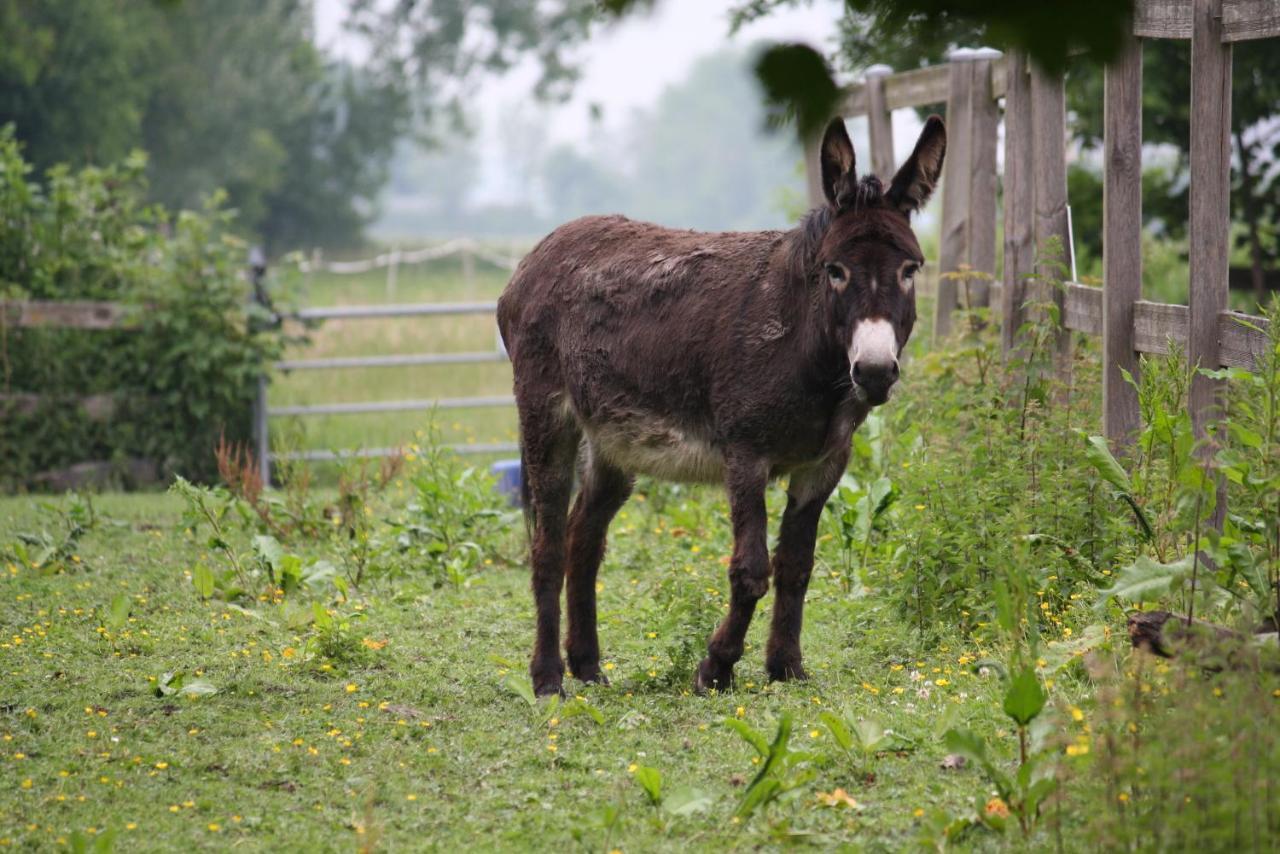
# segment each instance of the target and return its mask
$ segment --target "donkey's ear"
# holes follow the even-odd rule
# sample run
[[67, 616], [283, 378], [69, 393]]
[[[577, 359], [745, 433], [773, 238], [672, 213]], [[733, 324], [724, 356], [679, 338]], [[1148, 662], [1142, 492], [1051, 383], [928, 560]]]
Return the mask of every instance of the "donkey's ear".
[[842, 202], [852, 197], [851, 191], [856, 188], [855, 153], [843, 120], [839, 116], [830, 122], [824, 134], [819, 156], [823, 191], [831, 207], [839, 208]]
[[930, 197], [941, 174], [946, 148], [946, 132], [942, 118], [932, 114], [927, 120], [913, 153], [896, 174], [886, 195], [890, 204], [908, 216], [922, 209]]

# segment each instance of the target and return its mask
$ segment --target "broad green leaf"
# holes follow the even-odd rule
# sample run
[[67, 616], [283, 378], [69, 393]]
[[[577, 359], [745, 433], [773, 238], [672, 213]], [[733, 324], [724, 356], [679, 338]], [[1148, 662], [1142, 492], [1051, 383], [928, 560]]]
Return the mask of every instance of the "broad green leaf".
[[1105, 438], [1098, 435], [1091, 435], [1086, 438], [1085, 458], [1101, 477], [1122, 493], [1131, 494], [1133, 490], [1130, 477], [1112, 454]]
[[1004, 697], [1003, 706], [1005, 713], [1021, 726], [1026, 726], [1041, 712], [1048, 698], [1033, 667], [1028, 666], [1012, 675]]
[[113, 597], [106, 617], [105, 624], [110, 630], [118, 630], [124, 627], [127, 622], [130, 608], [129, 599], [125, 594], [121, 593]]
[[509, 691], [522, 699], [530, 706], [536, 706], [537, 701], [533, 691], [531, 683], [528, 677], [521, 673], [511, 673], [502, 683]]
[[848, 750], [852, 748], [852, 737], [844, 721], [831, 712], [824, 712], [820, 714], [820, 719], [826, 726], [839, 746], [843, 749]]
[[661, 773], [655, 768], [648, 766], [637, 766], [633, 774], [637, 782], [645, 792], [653, 806], [658, 806], [662, 801], [661, 789], [662, 781]]
[[319, 602], [313, 602], [312, 610], [315, 626], [319, 629], [326, 630], [332, 627], [333, 623], [333, 619], [323, 604]]
[[219, 691], [213, 684], [206, 680], [202, 679], [192, 679], [184, 682], [178, 692], [186, 696], [210, 696], [215, 694]]
[[1102, 591], [1102, 604], [1113, 598], [1130, 603], [1139, 603], [1153, 601], [1170, 594], [1181, 587], [1190, 574], [1194, 555], [1190, 554], [1171, 564], [1161, 564], [1144, 555], [1121, 570], [1113, 586]]
[[855, 725], [855, 733], [863, 751], [867, 753], [873, 753], [883, 748], [887, 742], [884, 729], [878, 722], [870, 719], [859, 719]]
[[203, 599], [207, 599], [211, 597], [215, 589], [215, 581], [213, 573], [208, 567], [201, 563], [196, 565], [192, 572], [192, 582], [198, 594]]
[[687, 786], [682, 786], [673, 789], [664, 797], [662, 804], [663, 810], [673, 815], [688, 815], [706, 811], [714, 803], [714, 799], [704, 791]]
[[740, 737], [751, 745], [761, 757], [767, 756], [769, 752], [768, 742], [762, 735], [743, 721], [733, 718], [725, 718], [722, 724], [738, 733]]

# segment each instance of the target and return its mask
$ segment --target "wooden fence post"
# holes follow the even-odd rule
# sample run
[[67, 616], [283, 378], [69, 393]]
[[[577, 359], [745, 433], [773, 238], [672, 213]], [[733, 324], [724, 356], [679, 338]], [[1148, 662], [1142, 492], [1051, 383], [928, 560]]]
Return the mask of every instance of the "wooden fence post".
[[880, 178], [886, 188], [893, 177], [895, 165], [892, 123], [892, 114], [887, 105], [885, 94], [885, 78], [892, 73], [891, 67], [883, 64], [876, 64], [867, 69], [865, 75], [871, 161], [871, 173]]
[[[1067, 220], [1065, 97], [1063, 74], [1049, 74], [1032, 62], [1030, 85], [1032, 104], [1032, 126], [1034, 142], [1032, 160], [1034, 183], [1034, 236], [1037, 252], [1042, 251], [1047, 240], [1057, 236], [1063, 250], [1062, 262], [1067, 258], [1068, 225]], [[1055, 374], [1065, 384], [1070, 382], [1071, 335], [1064, 327], [1059, 333], [1054, 355]], [[1050, 299], [1057, 305], [1060, 319], [1064, 316], [1065, 301], [1062, 291], [1055, 289], [1049, 294], [1040, 289], [1041, 299]], [[1051, 275], [1058, 279], [1060, 275], [1055, 269]]]
[[1034, 183], [1032, 169], [1033, 148], [1031, 95], [1028, 61], [1024, 53], [1016, 51], [1009, 55], [1006, 66], [1005, 145], [1003, 192], [1004, 224], [1003, 287], [1001, 301], [1001, 335], [1002, 351], [1007, 359], [1014, 348], [1018, 330], [1025, 321], [1024, 303], [1028, 276], [1033, 272], [1034, 249], [1033, 228]]
[[1118, 57], [1104, 71], [1104, 222], [1103, 253], [1104, 275], [1103, 312], [1103, 433], [1117, 449], [1129, 449], [1141, 425], [1137, 392], [1123, 377], [1122, 368], [1137, 378], [1139, 366], [1133, 341], [1134, 303], [1141, 298], [1142, 264], [1142, 45], [1130, 34]]
[[939, 275], [936, 292], [934, 333], [938, 339], [951, 334], [952, 316], [958, 305], [956, 281], [945, 278], [968, 261], [967, 229], [966, 224], [970, 209], [971, 139], [971, 123], [972, 77], [969, 66], [971, 50], [959, 49], [949, 54], [949, 90], [946, 113], [948, 146], [944, 163], [942, 213], [939, 255]]
[[[970, 94], [970, 208], [968, 220], [968, 264], [973, 270], [993, 277], [996, 271], [997, 157], [999, 109], [992, 92], [992, 72], [994, 63], [1002, 54], [998, 51], [986, 48], [973, 51], [969, 64], [971, 77]], [[990, 306], [990, 280], [974, 280], [969, 287], [974, 306]]]
[[[940, 245], [939, 274], [944, 275], [965, 266], [994, 275], [995, 252], [997, 108], [992, 96], [991, 81], [992, 62], [1001, 55], [997, 51], [960, 49], [949, 55], [949, 91], [947, 107], [948, 147], [944, 168], [942, 230]], [[941, 338], [951, 331], [953, 313], [958, 306], [957, 283], [940, 277], [937, 290], [935, 334]], [[990, 289], [989, 282], [975, 281], [968, 287], [974, 305], [988, 305]]]
[[809, 208], [815, 208], [826, 204], [821, 179], [821, 170], [819, 161], [821, 144], [821, 129], [817, 134], [807, 140], [803, 147], [804, 167], [806, 179], [806, 189]]
[[[1194, 0], [1192, 8], [1191, 74], [1190, 207], [1189, 229], [1190, 271], [1188, 358], [1191, 365], [1213, 370], [1220, 367], [1219, 313], [1227, 308], [1230, 235], [1231, 99], [1232, 45], [1223, 43], [1223, 0]], [[1190, 413], [1197, 438], [1206, 439], [1210, 422], [1220, 415], [1222, 383], [1197, 374], [1193, 375], [1189, 397]], [[1225, 495], [1221, 485], [1213, 523], [1220, 529], [1225, 516]], [[1206, 462], [1215, 449], [1208, 443], [1200, 448]]]

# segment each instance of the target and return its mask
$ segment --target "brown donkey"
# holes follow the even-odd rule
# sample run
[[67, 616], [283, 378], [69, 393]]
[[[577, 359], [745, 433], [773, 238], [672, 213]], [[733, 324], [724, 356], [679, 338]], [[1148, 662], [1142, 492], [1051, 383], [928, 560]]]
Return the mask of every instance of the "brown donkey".
[[[632, 490], [635, 474], [726, 485], [734, 539], [729, 612], [712, 636], [695, 678], [697, 691], [729, 686], [755, 606], [773, 579], [776, 598], [766, 656], [767, 674], [777, 680], [804, 677], [799, 640], [820, 512], [847, 465], [852, 433], [873, 407], [884, 403], [899, 374], [898, 358], [916, 320], [914, 276], [924, 259], [908, 220], [929, 198], [941, 171], [946, 146], [944, 125], [936, 115], [927, 121], [914, 151], [885, 190], [877, 177], [856, 178], [854, 150], [841, 120], [829, 124], [820, 149], [822, 184], [828, 204], [812, 211], [791, 232], [709, 233], [674, 230], [617, 216], [586, 217], [557, 228], [523, 259], [498, 304], [497, 320], [514, 368], [514, 391], [519, 410], [537, 628], [530, 672], [537, 695], [561, 692], [565, 664], [559, 650], [561, 588], [567, 576], [568, 631], [565, 646], [572, 674], [586, 682], [601, 682], [595, 586], [608, 526]], [[772, 565], [767, 551], [766, 484], [787, 474], [788, 498]], [[581, 487], [569, 512], [576, 465]]]

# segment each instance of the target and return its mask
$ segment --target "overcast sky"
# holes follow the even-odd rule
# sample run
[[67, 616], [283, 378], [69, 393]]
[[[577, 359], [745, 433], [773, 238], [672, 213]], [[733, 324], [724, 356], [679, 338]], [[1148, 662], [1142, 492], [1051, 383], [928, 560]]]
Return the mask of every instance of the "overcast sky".
[[[760, 40], [803, 40], [825, 51], [831, 48], [842, 6], [841, 0], [817, 0], [779, 11], [743, 29], [731, 39], [728, 33], [728, 12], [742, 0], [660, 0], [651, 14], [636, 13], [596, 33], [580, 53], [582, 75], [569, 102], [554, 109], [550, 117], [552, 141], [584, 143], [592, 129], [588, 109], [593, 102], [602, 108], [604, 126], [616, 129], [635, 108], [652, 104], [665, 87], [683, 79], [697, 58], [729, 45], [745, 46]], [[528, 66], [485, 84], [476, 100], [487, 123], [506, 105], [528, 98], [536, 74]], [[359, 47], [340, 29], [347, 4], [344, 0], [316, 0], [316, 35], [321, 45], [340, 54], [358, 57]]]

